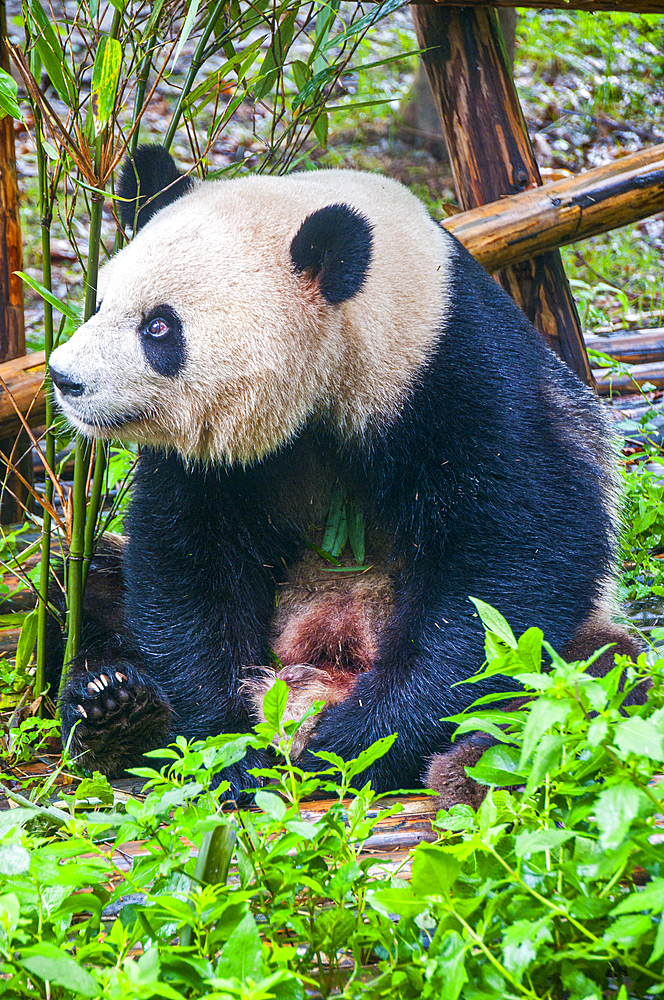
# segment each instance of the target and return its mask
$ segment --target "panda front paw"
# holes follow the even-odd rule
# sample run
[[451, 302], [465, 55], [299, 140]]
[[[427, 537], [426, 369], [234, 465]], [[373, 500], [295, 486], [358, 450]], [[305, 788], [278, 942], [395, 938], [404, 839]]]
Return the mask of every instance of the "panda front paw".
[[144, 752], [167, 744], [171, 725], [172, 713], [168, 701], [158, 685], [124, 658], [108, 662], [91, 664], [86, 662], [84, 670], [74, 669], [62, 699], [60, 708], [63, 721], [63, 741], [70, 739], [69, 747], [71, 755], [86, 768], [98, 770], [107, 775], [119, 775], [127, 768], [141, 764]]

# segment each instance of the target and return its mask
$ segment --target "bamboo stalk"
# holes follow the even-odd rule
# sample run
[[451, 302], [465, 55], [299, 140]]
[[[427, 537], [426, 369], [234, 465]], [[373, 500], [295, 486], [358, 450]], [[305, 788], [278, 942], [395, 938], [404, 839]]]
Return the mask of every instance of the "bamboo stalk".
[[[48, 508], [53, 502], [54, 485], [51, 479], [45, 471], [44, 507], [42, 527], [38, 614], [36, 665], [34, 688], [35, 697], [41, 694], [46, 687], [45, 676], [48, 611], [48, 598], [50, 575], [51, 518]], [[42, 140], [42, 128], [41, 115], [35, 112], [35, 128], [38, 165], [42, 254], [42, 283], [48, 291], [52, 291], [51, 246], [52, 203], [48, 190], [47, 162]], [[53, 404], [51, 394], [44, 391], [43, 396], [47, 430], [44, 443], [46, 464], [53, 470], [55, 466], [55, 438], [51, 429]], [[48, 365], [48, 359], [53, 348], [53, 309], [50, 303], [44, 299], [44, 364]]]
[[[69, 547], [67, 578], [67, 642], [59, 693], [64, 691], [68, 677], [67, 665], [75, 656], [80, 645], [84, 588], [83, 562], [85, 553], [86, 516], [96, 517], [96, 512], [88, 511], [87, 488], [91, 454], [91, 443], [77, 434], [75, 450], [73, 487], [71, 497], [71, 537]], [[86, 289], [84, 321], [96, 312], [96, 304], [103, 201], [103, 196], [95, 192], [92, 196], [91, 203], [88, 266], [86, 277]], [[101, 136], [97, 141], [97, 165], [100, 159]]]
[[[507, 8], [522, 7], [526, 8], [575, 10], [588, 12], [611, 11], [637, 13], [664, 13], [664, 0], [521, 0], [517, 3], [512, 0], [463, 0], [462, 6], [469, 7], [494, 7]], [[411, 0], [415, 4], [434, 4], [442, 6], [459, 6], [459, 3], [452, 0]]]
[[450, 217], [443, 222], [444, 227], [456, 236], [488, 270], [493, 271], [570, 243], [634, 222], [664, 210], [664, 144], [659, 144], [576, 176], [522, 192]]

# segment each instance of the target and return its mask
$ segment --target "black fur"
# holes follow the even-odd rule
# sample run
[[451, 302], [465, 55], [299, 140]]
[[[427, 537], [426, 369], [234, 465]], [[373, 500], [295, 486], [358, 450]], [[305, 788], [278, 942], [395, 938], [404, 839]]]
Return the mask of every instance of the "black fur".
[[344, 204], [334, 204], [318, 210], [307, 217], [302, 224], [291, 244], [291, 257], [296, 273], [305, 272], [312, 280], [317, 279], [320, 292], [329, 304], [339, 304], [355, 296], [364, 285], [372, 254], [372, 227], [363, 215]]
[[148, 364], [158, 373], [165, 377], [175, 378], [185, 366], [187, 355], [186, 346], [182, 323], [176, 311], [166, 304], [155, 307], [146, 317], [140, 327], [142, 348]]
[[192, 179], [179, 173], [169, 153], [160, 145], [146, 145], [138, 148], [133, 157], [125, 162], [116, 191], [120, 199], [118, 202], [120, 218], [125, 228], [138, 232], [158, 211], [175, 201], [191, 190], [193, 183]]
[[[249, 729], [250, 720], [240, 692], [243, 665], [269, 662], [268, 638], [275, 589], [302, 549], [301, 533], [322, 483], [338, 482], [362, 504], [368, 522], [393, 539], [396, 608], [374, 667], [360, 676], [349, 700], [323, 711], [311, 748], [353, 757], [379, 737], [398, 731], [395, 747], [365, 773], [379, 791], [420, 784], [428, 757], [450, 748], [451, 725], [439, 721], [491, 689], [508, 689], [513, 683], [500, 677], [473, 688], [452, 686], [476, 670], [484, 660], [483, 631], [467, 596], [473, 595], [498, 607], [517, 632], [536, 624], [562, 652], [587, 621], [599, 597], [600, 582], [612, 569], [615, 541], [603, 493], [608, 472], [587, 441], [604, 442], [603, 420], [594, 397], [545, 346], [514, 303], [455, 240], [450, 309], [436, 349], [397, 418], [356, 438], [342, 440], [329, 426], [313, 422], [290, 444], [251, 468], [187, 468], [178, 456], [143, 449], [136, 478], [128, 526], [125, 617], [137, 667], [158, 697], [142, 708], [140, 742], [143, 751], [162, 742], [164, 710], [173, 713], [172, 732], [192, 737]], [[130, 712], [124, 730], [96, 731], [90, 745], [91, 766], [104, 768], [105, 755], [122, 739], [137, 751]], [[85, 697], [80, 675], [64, 696], [63, 717], [68, 726], [78, 697]], [[253, 782], [240, 767], [233, 773], [234, 791]], [[296, 248], [296, 260], [306, 269], [305, 254]], [[319, 760], [308, 756], [303, 766], [319, 766]], [[293, 503], [300, 502], [301, 518], [293, 517]]]

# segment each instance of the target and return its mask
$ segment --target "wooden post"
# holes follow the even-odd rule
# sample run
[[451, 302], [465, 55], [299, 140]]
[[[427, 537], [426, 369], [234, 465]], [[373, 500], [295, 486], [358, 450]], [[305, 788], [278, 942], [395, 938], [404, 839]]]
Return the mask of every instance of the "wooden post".
[[[642, 13], [664, 13], [664, 0], [518, 0], [518, 4], [513, 0], [463, 0], [464, 6], [488, 7], [492, 6], [505, 8], [522, 7], [540, 9], [559, 9], [584, 11], [594, 13], [600, 11], [610, 11]], [[457, 5], [457, 0], [417, 0], [417, 2], [434, 3], [450, 6]]]
[[[23, 270], [22, 245], [14, 140], [13, 118], [7, 115], [0, 120], [0, 363], [25, 355], [25, 341], [22, 280], [13, 272]], [[7, 469], [6, 465], [0, 458], [0, 481], [3, 485], [0, 494], [0, 522], [6, 524], [22, 520], [23, 504], [27, 505], [29, 496], [27, 489], [16, 475]], [[0, 451], [16, 464], [22, 476], [32, 484], [33, 468], [30, 441], [23, 430], [17, 437], [0, 438]], [[6, 3], [0, 2], [0, 66], [9, 72], [9, 59], [7, 45]]]
[[[463, 209], [470, 209], [541, 184], [540, 175], [524, 122], [495, 10], [416, 4], [412, 8], [418, 39], [443, 128], [459, 201]], [[548, 252], [499, 272], [497, 278], [543, 335], [549, 344], [586, 383], [593, 385], [593, 380], [584, 345], [578, 316], [558, 250]]]

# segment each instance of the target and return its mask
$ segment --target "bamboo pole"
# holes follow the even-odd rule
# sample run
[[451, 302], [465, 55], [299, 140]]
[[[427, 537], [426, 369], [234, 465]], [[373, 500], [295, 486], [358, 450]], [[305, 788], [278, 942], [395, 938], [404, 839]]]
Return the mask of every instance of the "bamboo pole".
[[[423, 58], [443, 128], [459, 201], [465, 210], [541, 185], [541, 179], [525, 125], [498, 22], [495, 9], [456, 8], [438, 5], [413, 5], [413, 17]], [[558, 251], [551, 251], [503, 270], [497, 278], [542, 334], [549, 344], [585, 382], [593, 384], [576, 309]]]
[[[512, 0], [463, 0], [463, 7], [490, 7], [511, 8], [518, 7], [542, 9], [556, 9], [584, 11], [593, 13], [597, 11], [611, 11], [635, 13], [664, 13], [664, 0], [521, 0], [517, 3]], [[419, 4], [433, 4], [441, 6], [460, 6], [450, 0], [413, 0]]]
[[582, 174], [523, 192], [448, 218], [443, 223], [488, 270], [492, 271], [573, 242], [634, 222], [664, 210], [664, 144], [659, 144]]

